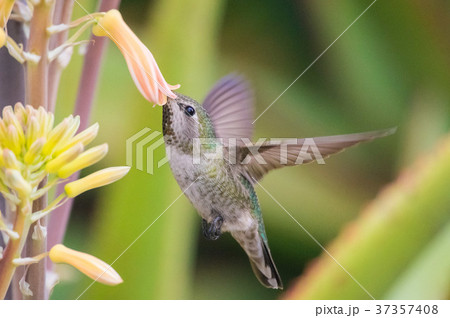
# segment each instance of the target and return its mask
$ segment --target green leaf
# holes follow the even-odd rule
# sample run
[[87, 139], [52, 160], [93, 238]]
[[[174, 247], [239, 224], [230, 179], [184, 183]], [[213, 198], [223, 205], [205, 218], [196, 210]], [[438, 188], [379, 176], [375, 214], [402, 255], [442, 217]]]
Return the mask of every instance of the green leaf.
[[395, 283], [416, 260], [417, 255], [421, 254], [435, 238], [435, 234], [449, 222], [450, 198], [448, 191], [450, 184], [450, 136], [438, 144], [434, 152], [419, 160], [411, 167], [402, 173], [396, 181], [381, 192], [354, 223], [348, 226], [327, 249], [333, 258], [325, 254], [315, 261], [301, 278], [286, 295], [287, 298], [314, 299], [357, 299], [384, 298]]
[[416, 258], [397, 280], [386, 294], [385, 299], [415, 299], [419, 300], [428, 299], [445, 299], [450, 293], [450, 222], [447, 222], [447, 225], [435, 235], [433, 239]]

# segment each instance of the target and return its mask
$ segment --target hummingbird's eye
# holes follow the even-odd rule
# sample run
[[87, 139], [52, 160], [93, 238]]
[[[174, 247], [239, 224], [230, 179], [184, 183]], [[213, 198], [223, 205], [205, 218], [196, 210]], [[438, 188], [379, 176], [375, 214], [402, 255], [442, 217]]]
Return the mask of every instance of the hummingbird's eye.
[[186, 106], [184, 110], [187, 116], [191, 117], [195, 115], [196, 111], [195, 110], [192, 106]]

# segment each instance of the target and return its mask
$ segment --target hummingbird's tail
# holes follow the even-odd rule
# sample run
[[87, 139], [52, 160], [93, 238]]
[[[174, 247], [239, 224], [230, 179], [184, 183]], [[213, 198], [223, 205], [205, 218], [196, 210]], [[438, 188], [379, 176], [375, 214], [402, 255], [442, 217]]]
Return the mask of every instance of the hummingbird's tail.
[[247, 254], [249, 258], [253, 271], [255, 275], [261, 283], [263, 285], [268, 288], [279, 289], [283, 289], [283, 285], [279, 274], [271, 255], [268, 245], [259, 234], [257, 230], [253, 231], [247, 231], [231, 232], [232, 235], [238, 242]]

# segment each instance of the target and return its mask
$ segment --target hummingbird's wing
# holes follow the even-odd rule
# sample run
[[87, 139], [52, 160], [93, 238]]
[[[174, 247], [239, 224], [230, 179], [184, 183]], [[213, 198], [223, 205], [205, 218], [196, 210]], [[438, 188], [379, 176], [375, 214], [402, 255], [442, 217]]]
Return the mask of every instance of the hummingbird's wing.
[[309, 163], [317, 160], [318, 161], [326, 158], [333, 154], [340, 152], [346, 148], [353, 146], [359, 143], [390, 135], [396, 131], [396, 127], [390, 129], [352, 134], [311, 138], [282, 140], [280, 144], [275, 144], [270, 141], [264, 143], [260, 146], [239, 147], [237, 153], [237, 159], [243, 174], [247, 176], [252, 182], [259, 180], [270, 170], [283, 167]]
[[224, 138], [224, 144], [227, 144], [227, 139], [232, 138], [240, 139], [241, 138], [251, 138], [253, 130], [253, 112], [254, 98], [253, 93], [248, 82], [236, 75], [228, 75], [218, 81], [205, 98], [203, 105], [213, 124], [217, 138]]

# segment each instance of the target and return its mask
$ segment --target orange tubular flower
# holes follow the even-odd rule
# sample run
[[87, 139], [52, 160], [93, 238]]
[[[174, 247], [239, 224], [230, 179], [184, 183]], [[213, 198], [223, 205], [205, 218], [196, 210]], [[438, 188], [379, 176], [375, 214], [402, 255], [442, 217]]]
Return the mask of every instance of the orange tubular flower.
[[165, 80], [153, 56], [149, 50], [138, 38], [124, 21], [119, 11], [115, 10], [111, 10], [98, 20], [98, 24], [93, 29], [93, 34], [97, 36], [106, 36], [113, 40], [122, 53], [125, 59], [132, 77], [138, 89], [147, 100], [158, 105], [164, 105], [167, 101], [167, 97], [176, 98], [176, 95], [171, 91], [179, 88], [181, 85], [169, 85]]

